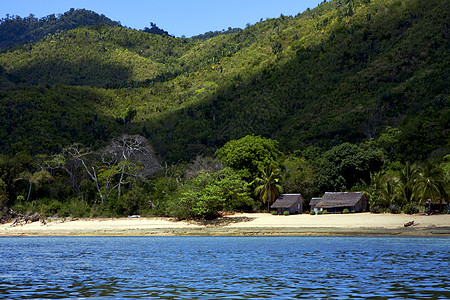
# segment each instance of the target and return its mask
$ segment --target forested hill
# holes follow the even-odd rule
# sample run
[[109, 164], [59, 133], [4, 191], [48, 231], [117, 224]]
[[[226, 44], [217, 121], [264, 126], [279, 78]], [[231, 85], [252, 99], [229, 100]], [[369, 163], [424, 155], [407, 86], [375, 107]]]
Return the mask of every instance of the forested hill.
[[159, 36], [117, 26], [99, 26], [81, 27], [47, 36], [35, 44], [4, 50], [0, 55], [0, 115], [2, 122], [0, 130], [0, 150], [5, 153], [13, 153], [23, 150], [34, 153], [57, 152], [64, 146], [79, 142], [92, 147], [100, 146], [113, 137], [125, 132], [145, 135], [160, 155], [169, 160], [190, 159], [198, 154], [211, 154], [229, 140], [240, 138], [248, 134], [258, 134], [278, 140], [284, 153], [316, 146], [326, 149], [347, 141], [357, 143], [379, 137], [389, 125], [402, 131], [393, 148], [400, 159], [424, 159], [449, 153], [449, 22], [449, 1], [391, 0], [334, 0], [297, 15], [264, 20], [245, 29], [201, 39], [176, 38], [168, 35]]
[[46, 36], [54, 34], [58, 31], [69, 30], [82, 26], [100, 25], [115, 26], [120, 26], [120, 23], [111, 20], [104, 15], [100, 15], [94, 12], [83, 9], [78, 9], [76, 10], [72, 8], [66, 13], [59, 15], [52, 14], [39, 19], [31, 14], [27, 17], [22, 18], [19, 16], [8, 16], [0, 20], [0, 50], [17, 44], [34, 43]]

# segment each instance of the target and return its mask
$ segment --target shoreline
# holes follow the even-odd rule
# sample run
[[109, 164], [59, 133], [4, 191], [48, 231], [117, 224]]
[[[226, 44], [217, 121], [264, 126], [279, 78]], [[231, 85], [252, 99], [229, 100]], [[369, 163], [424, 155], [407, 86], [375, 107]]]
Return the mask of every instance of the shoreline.
[[[12, 222], [0, 225], [0, 237], [41, 236], [393, 236], [416, 237], [450, 237], [450, 215], [434, 215], [430, 216], [418, 215], [356, 213], [358, 214], [320, 215], [315, 216], [305, 215], [276, 216], [266, 213], [237, 213], [210, 222], [174, 221], [169, 218], [152, 218], [82, 219], [67, 221], [56, 221], [42, 225], [38, 222], [13, 227], [9, 227]], [[414, 226], [404, 227], [404, 223], [414, 221]]]

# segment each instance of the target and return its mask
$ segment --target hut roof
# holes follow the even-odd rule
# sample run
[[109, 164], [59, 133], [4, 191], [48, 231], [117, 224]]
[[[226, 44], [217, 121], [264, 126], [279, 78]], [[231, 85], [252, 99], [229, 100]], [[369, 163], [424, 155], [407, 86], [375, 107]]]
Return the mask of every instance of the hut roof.
[[310, 201], [310, 206], [315, 206], [323, 199], [321, 198], [312, 198]]
[[303, 202], [303, 198], [302, 198], [301, 194], [280, 194], [278, 198], [271, 206], [271, 208], [281, 208], [290, 207], [293, 205], [297, 203], [297, 201]]
[[320, 202], [315, 206], [324, 208], [341, 207], [348, 207], [355, 206], [365, 195], [360, 192], [326, 192], [323, 196]]

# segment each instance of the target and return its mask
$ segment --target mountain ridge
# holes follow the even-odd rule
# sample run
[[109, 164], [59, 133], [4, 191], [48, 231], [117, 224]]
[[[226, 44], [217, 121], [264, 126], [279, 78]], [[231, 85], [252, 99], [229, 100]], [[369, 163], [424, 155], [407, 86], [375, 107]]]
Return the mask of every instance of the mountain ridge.
[[92, 11], [84, 9], [76, 9], [72, 8], [63, 14], [52, 14], [38, 19], [32, 13], [27, 17], [22, 18], [19, 16], [8, 16], [0, 20], [0, 50], [17, 45], [30, 43], [34, 43], [48, 35], [52, 35], [60, 31], [64, 31], [74, 29], [81, 26], [85, 26], [98, 25], [102, 24], [108, 26], [121, 26], [119, 22], [115, 22], [103, 15], [98, 14]]

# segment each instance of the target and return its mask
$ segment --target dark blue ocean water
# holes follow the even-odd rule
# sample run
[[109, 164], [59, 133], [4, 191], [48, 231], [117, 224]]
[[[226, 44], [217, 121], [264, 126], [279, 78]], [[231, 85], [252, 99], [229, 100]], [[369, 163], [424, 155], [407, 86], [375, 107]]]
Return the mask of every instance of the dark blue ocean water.
[[293, 299], [297, 298], [312, 299], [450, 299], [450, 238], [346, 237], [34, 237], [0, 237], [0, 299], [70, 298], [111, 299], [149, 298], [168, 299]]

